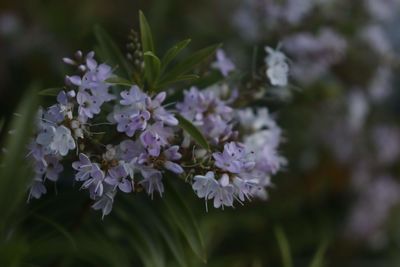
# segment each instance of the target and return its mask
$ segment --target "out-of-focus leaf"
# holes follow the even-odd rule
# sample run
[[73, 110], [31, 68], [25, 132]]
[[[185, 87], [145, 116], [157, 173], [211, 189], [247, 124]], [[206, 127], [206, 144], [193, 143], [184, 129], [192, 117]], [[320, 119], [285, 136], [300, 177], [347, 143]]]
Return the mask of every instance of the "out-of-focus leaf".
[[159, 90], [169, 86], [176, 83], [184, 81], [193, 81], [198, 79], [199, 77], [198, 75], [192, 74], [187, 74], [189, 75], [184, 75], [176, 77], [176, 79], [170, 80], [164, 83], [156, 85]]
[[283, 267], [293, 267], [292, 258], [291, 253], [290, 246], [285, 233], [281, 227], [276, 227], [275, 230], [275, 234], [279, 247], [282, 259], [283, 265]]
[[187, 39], [178, 43], [169, 49], [166, 53], [162, 59], [162, 71], [165, 71], [166, 68], [171, 62], [183, 49], [187, 47], [187, 46], [191, 41], [191, 39]]
[[7, 137], [4, 152], [0, 160], [0, 209], [2, 213], [0, 223], [0, 234], [3, 229], [2, 228], [6, 222], [8, 217], [15, 209], [24, 197], [30, 177], [29, 173], [28, 164], [26, 164], [27, 146], [28, 141], [31, 135], [36, 114], [38, 101], [37, 94], [34, 88], [30, 88], [25, 95], [17, 110], [18, 116], [15, 117], [10, 126], [10, 133]]
[[164, 199], [164, 203], [166, 204], [167, 211], [172, 219], [178, 226], [184, 237], [187, 241], [193, 251], [203, 262], [207, 262], [206, 252], [200, 229], [193, 215], [188, 208], [174, 188], [171, 186], [167, 187], [170, 189], [167, 193]]
[[120, 222], [124, 230], [130, 232], [133, 236], [127, 240], [138, 253], [142, 261], [146, 267], [164, 267], [165, 265], [164, 253], [160, 248], [159, 240], [149, 231], [148, 224], [145, 228], [140, 220], [133, 220], [126, 214], [130, 214], [120, 207], [116, 207], [114, 214], [114, 219]]
[[132, 68], [129, 63], [125, 58], [122, 53], [118, 47], [104, 29], [97, 25], [96, 25], [94, 30], [96, 38], [99, 44], [99, 48], [101, 55], [100, 55], [105, 62], [113, 66], [118, 66], [120, 67], [115, 71], [128, 79], [131, 79], [132, 72]]
[[77, 245], [72, 235], [61, 225], [54, 221], [50, 219], [45, 217], [38, 214], [34, 214], [34, 218], [35, 216], [36, 218], [44, 223], [45, 223], [52, 227], [64, 236], [66, 240], [70, 243], [71, 247], [75, 250], [77, 250]]
[[4, 127], [5, 123], [5, 118], [3, 117], [1, 118], [0, 119], [0, 133], [1, 133]]
[[44, 96], [57, 96], [62, 89], [61, 87], [57, 88], [48, 88], [40, 91], [39, 94], [39, 95]]
[[106, 80], [106, 82], [114, 85], [118, 85], [125, 86], [129, 87], [133, 85], [130, 81], [121, 77], [115, 76], [112, 77]]
[[177, 79], [177, 77], [181, 76], [191, 71], [196, 66], [204, 60], [214, 54], [216, 50], [220, 47], [220, 43], [215, 45], [209, 46], [200, 50], [199, 50], [180, 62], [175, 66], [161, 78], [160, 83], [161, 84], [167, 83], [169, 82]]
[[145, 77], [149, 85], [150, 90], [154, 90], [153, 86], [157, 79], [160, 72], [161, 65], [160, 61], [156, 55], [151, 29], [149, 25], [145, 16], [142, 11], [139, 11], [140, 34], [141, 34], [142, 47], [144, 55], [144, 60], [145, 64], [144, 71]]
[[176, 115], [179, 122], [179, 126], [191, 136], [196, 143], [197, 143], [205, 149], [208, 150], [210, 149], [209, 145], [207, 141], [203, 135], [197, 128], [197, 127], [193, 125], [190, 121], [187, 120], [183, 117], [179, 115]]
[[[161, 63], [159, 58], [151, 51], [147, 51], [143, 53], [145, 62], [149, 62], [149, 65], [145, 65], [145, 74], [146, 75], [148, 76], [148, 80], [151, 84], [152, 83], [156, 82], [158, 78], [160, 73]], [[146, 67], [147, 66], [149, 66], [149, 68]]]
[[155, 53], [155, 51], [152, 34], [150, 27], [145, 16], [142, 11], [139, 11], [139, 15], [140, 29], [141, 38], [143, 50], [143, 52], [150, 51], [154, 53]]
[[326, 251], [328, 246], [328, 242], [327, 241], [323, 241], [325, 242], [322, 242], [315, 254], [312, 261], [311, 262], [310, 267], [323, 267], [324, 265], [324, 259]]

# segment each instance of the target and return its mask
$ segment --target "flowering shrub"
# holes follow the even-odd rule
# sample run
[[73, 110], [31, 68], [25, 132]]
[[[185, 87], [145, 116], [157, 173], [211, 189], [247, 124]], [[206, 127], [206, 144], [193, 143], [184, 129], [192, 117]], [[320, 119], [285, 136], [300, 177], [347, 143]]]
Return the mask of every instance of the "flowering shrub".
[[[191, 184], [197, 197], [212, 201], [215, 208], [233, 207], [235, 202], [242, 203], [254, 197], [266, 198], [266, 189], [270, 184], [270, 177], [278, 172], [286, 163], [278, 150], [282, 137], [282, 132], [267, 108], [251, 108], [252, 102], [261, 98], [260, 94], [252, 94], [244, 99], [241, 95], [242, 82], [232, 78], [237, 71], [234, 64], [217, 45], [200, 50], [187, 58], [171, 66], [171, 62], [188, 45], [189, 39], [179, 43], [168, 51], [161, 60], [156, 54], [150, 30], [145, 18], [140, 14], [140, 37], [132, 30], [126, 60], [105, 33], [98, 28], [97, 34], [103, 55], [114, 54], [116, 57], [105, 57], [105, 63], [98, 63], [93, 51], [85, 55], [79, 50], [73, 58], [63, 58], [64, 63], [76, 68], [76, 74], [66, 77], [64, 87], [57, 91], [57, 103], [47, 108], [41, 108], [37, 117], [37, 130], [29, 149], [29, 156], [34, 165], [35, 176], [30, 189], [29, 198], [39, 198], [46, 193], [45, 181], [49, 180], [55, 182], [61, 177], [64, 170], [73, 168], [75, 181], [81, 184], [81, 189], [86, 189], [94, 203], [92, 207], [97, 210], [102, 210], [103, 216], [111, 212], [115, 196], [119, 193], [145, 192], [153, 198], [154, 194], [163, 195], [165, 180], [177, 177]], [[287, 86], [289, 66], [285, 54], [267, 46], [263, 81], [266, 86]], [[220, 74], [218, 81], [206, 86], [197, 86], [200, 76], [187, 73], [202, 61], [216, 52], [216, 61], [209, 66]], [[177, 82], [186, 81], [182, 99]]]

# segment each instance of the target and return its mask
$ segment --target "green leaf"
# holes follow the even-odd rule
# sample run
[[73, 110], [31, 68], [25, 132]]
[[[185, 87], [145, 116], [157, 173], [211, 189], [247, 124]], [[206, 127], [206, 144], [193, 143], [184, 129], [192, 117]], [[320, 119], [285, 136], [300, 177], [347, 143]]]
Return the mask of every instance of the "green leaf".
[[328, 242], [327, 241], [323, 241], [325, 242], [322, 242], [315, 254], [311, 263], [310, 262], [310, 267], [323, 267], [324, 265], [324, 257], [328, 246]]
[[128, 61], [126, 60], [121, 51], [104, 29], [97, 25], [96, 25], [94, 30], [96, 39], [97, 39], [102, 59], [113, 66], [117, 66], [121, 67], [115, 71], [128, 79], [131, 79], [132, 72], [132, 68]]
[[144, 75], [149, 86], [150, 91], [154, 90], [154, 85], [158, 79], [159, 74], [160, 72], [161, 64], [159, 59], [156, 55], [151, 29], [149, 25], [145, 16], [142, 11], [139, 11], [139, 16], [140, 30], [142, 46], [144, 57], [144, 61], [145, 65], [144, 70]]
[[150, 51], [154, 53], [155, 53], [155, 49], [154, 46], [153, 39], [150, 27], [145, 16], [142, 11], [139, 11], [139, 15], [140, 29], [143, 52]]
[[292, 258], [291, 253], [290, 246], [285, 233], [281, 227], [276, 227], [275, 230], [275, 234], [280, 250], [283, 263], [283, 267], [293, 267]]
[[1, 118], [0, 119], [0, 135], [3, 130], [5, 123], [5, 118], [3, 117]]
[[145, 64], [145, 75], [147, 75], [148, 79], [149, 82], [152, 83], [156, 82], [159, 76], [160, 72], [161, 64], [160, 60], [154, 53], [150, 51], [147, 51], [143, 53], [145, 62], [148, 62], [148, 69]]
[[179, 126], [191, 136], [195, 142], [207, 150], [210, 150], [209, 144], [203, 135], [198, 129], [197, 127], [193, 125], [190, 121], [187, 120], [183, 117], [177, 114], [178, 115], [176, 115], [179, 122]]
[[73, 237], [63, 226], [56, 222], [50, 219], [45, 217], [38, 214], [34, 214], [33, 216], [35, 217], [43, 223], [47, 224], [52, 227], [64, 236], [66, 240], [70, 243], [71, 247], [76, 251], [77, 249], [77, 245]]
[[133, 85], [133, 83], [128, 80], [125, 79], [121, 77], [115, 76], [112, 77], [108, 79], [104, 81], [106, 81], [106, 82], [114, 85], [118, 85], [125, 86], [129, 87]]
[[51, 88], [45, 89], [40, 91], [39, 94], [41, 96], [51, 96], [53, 97], [58, 95], [61, 90], [62, 92], [62, 87], [57, 87], [59, 88]]
[[220, 47], [220, 43], [215, 45], [209, 46], [200, 50], [197, 51], [187, 58], [183, 60], [175, 66], [161, 78], [160, 84], [168, 83], [169, 82], [177, 79], [177, 77], [181, 76], [189, 72], [196, 66], [204, 60], [214, 54], [216, 50]]
[[159, 242], [158, 237], [151, 233], [149, 228], [143, 225], [143, 223], [139, 220], [132, 220], [128, 215], [130, 213], [118, 206], [113, 213], [114, 219], [122, 223], [122, 228], [133, 234], [134, 238], [130, 238], [127, 240], [138, 253], [141, 259], [146, 267], [164, 267], [165, 265], [164, 253], [161, 249]]
[[163, 83], [161, 84], [157, 84], [157, 89], [160, 90], [171, 85], [179, 82], [188, 81], [193, 81], [199, 79], [199, 76], [194, 74], [188, 74], [186, 75], [178, 76], [177, 78]]
[[193, 215], [189, 209], [176, 191], [172, 185], [167, 188], [170, 189], [166, 194], [166, 198], [163, 198], [166, 206], [166, 212], [168, 212], [170, 216], [169, 216], [179, 228], [185, 238], [189, 244], [193, 252], [205, 263], [207, 262], [207, 258], [203, 239], [201, 234], [200, 229]]
[[37, 93], [33, 87], [28, 90], [19, 106], [17, 110], [17, 115], [12, 122], [10, 128], [10, 134], [7, 136], [5, 144], [5, 151], [0, 160], [0, 194], [1, 198], [0, 205], [0, 209], [2, 213], [2, 218], [0, 221], [0, 233], [1, 233], [9, 216], [13, 213], [26, 195], [26, 189], [31, 176], [28, 168], [30, 164], [26, 164], [27, 145], [28, 141], [31, 137], [34, 122], [37, 111], [37, 106], [38, 102]]
[[166, 53], [162, 59], [162, 71], [165, 71], [166, 68], [171, 62], [183, 49], [187, 47], [187, 46], [191, 41], [191, 39], [187, 39], [178, 43], [169, 49]]

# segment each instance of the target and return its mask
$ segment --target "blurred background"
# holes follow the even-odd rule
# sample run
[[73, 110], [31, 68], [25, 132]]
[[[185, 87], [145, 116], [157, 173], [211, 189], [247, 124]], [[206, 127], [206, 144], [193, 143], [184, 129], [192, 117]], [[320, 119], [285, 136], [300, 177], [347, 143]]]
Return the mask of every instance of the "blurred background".
[[[195, 215], [201, 229], [207, 251], [209, 266], [284, 266], [281, 259], [281, 249], [276, 238], [276, 226], [284, 231], [290, 247], [294, 266], [308, 266], [315, 253], [326, 245], [325, 266], [363, 267], [400, 266], [400, 116], [399, 66], [400, 30], [400, 0], [220, 0], [216, 1], [170, 0], [159, 1], [97, 0], [74, 1], [22, 0], [18, 1], [2, 0], [0, 4], [0, 116], [8, 125], [26, 90], [34, 84], [42, 89], [61, 85], [66, 72], [61, 59], [79, 49], [90, 52], [96, 43], [93, 32], [94, 25], [99, 24], [105, 28], [123, 51], [131, 27], [138, 29], [137, 13], [140, 8], [146, 14], [155, 36], [158, 51], [164, 51], [177, 41], [191, 37], [193, 50], [212, 43], [223, 42], [226, 52], [239, 68], [246, 72], [254, 54], [261, 63], [265, 55], [263, 46], [281, 47], [291, 60], [291, 83], [299, 89], [282, 96], [270, 109], [276, 113], [287, 139], [281, 151], [289, 162], [287, 169], [273, 179], [274, 186], [267, 202], [253, 201], [245, 206], [223, 211], [213, 210], [206, 213], [202, 201], [198, 199], [186, 188], [182, 188], [185, 201]], [[21, 207], [21, 214], [29, 214], [34, 208], [36, 218], [21, 219], [20, 239], [24, 249], [8, 248], [0, 257], [13, 250], [28, 257], [22, 263], [35, 262], [35, 266], [113, 266], [105, 263], [91, 265], [83, 261], [79, 265], [70, 260], [55, 260], [61, 254], [33, 250], [31, 245], [42, 237], [42, 232], [58, 230], [53, 235], [74, 238], [75, 228], [57, 229], [64, 221], [63, 216], [78, 217], [85, 198], [59, 189], [57, 196], [51, 193], [42, 200]], [[110, 219], [100, 220], [99, 215], [89, 210], [92, 219], [86, 219], [86, 226], [101, 232], [103, 228], [112, 227]], [[127, 245], [111, 233], [107, 243], [100, 251], [115, 251]], [[151, 228], [152, 220], [145, 223]], [[51, 245], [43, 247], [51, 250]]]

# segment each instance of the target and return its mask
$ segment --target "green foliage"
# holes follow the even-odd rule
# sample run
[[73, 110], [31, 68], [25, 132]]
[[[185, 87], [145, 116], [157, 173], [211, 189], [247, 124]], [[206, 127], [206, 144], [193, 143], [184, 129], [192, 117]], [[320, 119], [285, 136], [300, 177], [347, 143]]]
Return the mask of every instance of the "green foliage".
[[53, 97], [58, 95], [58, 93], [63, 89], [60, 87], [56, 87], [58, 88], [49, 88], [41, 90], [39, 93], [40, 96], [49, 96]]
[[187, 120], [183, 117], [178, 114], [176, 114], [176, 118], [177, 117], [179, 122], [179, 126], [191, 136], [195, 142], [205, 149], [208, 150], [210, 149], [209, 145], [207, 141], [200, 131], [198, 130], [196, 126], [194, 126], [191, 122]]
[[278, 227], [276, 227], [275, 230], [275, 235], [278, 242], [279, 247], [281, 254], [283, 265], [281, 266], [286, 267], [293, 267], [292, 258], [289, 242], [287, 238], [285, 233], [282, 228]]
[[9, 129], [9, 134], [4, 142], [5, 146], [3, 155], [0, 160], [1, 164], [0, 173], [0, 197], [1, 195], [0, 207], [2, 214], [0, 224], [0, 234], [5, 234], [4, 228], [9, 218], [14, 212], [17, 206], [20, 204], [26, 193], [25, 189], [29, 180], [29, 169], [25, 162], [27, 142], [32, 131], [38, 101], [34, 88], [31, 88], [27, 93], [19, 107]]
[[112, 39], [107, 33], [104, 29], [97, 25], [94, 29], [95, 36], [97, 40], [99, 47], [99, 55], [102, 60], [109, 64], [113, 67], [118, 67], [115, 73], [119, 74], [127, 79], [131, 80], [132, 76], [132, 67], [129, 63], [125, 58], [123, 54], [115, 43]]

